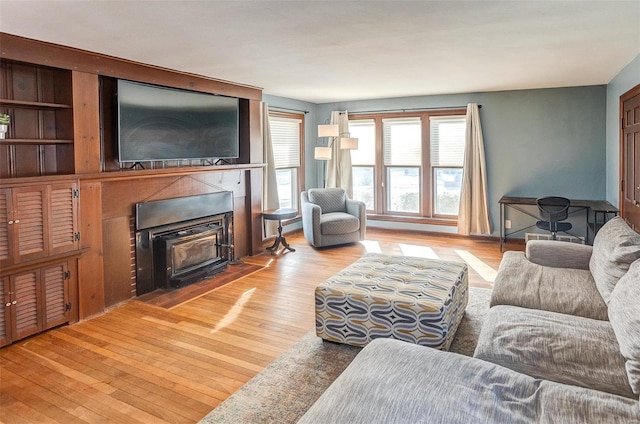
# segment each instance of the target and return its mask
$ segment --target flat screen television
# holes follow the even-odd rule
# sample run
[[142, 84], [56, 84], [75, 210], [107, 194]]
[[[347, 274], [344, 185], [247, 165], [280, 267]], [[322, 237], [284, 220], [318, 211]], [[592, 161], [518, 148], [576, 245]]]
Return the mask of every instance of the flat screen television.
[[239, 100], [234, 98], [152, 85], [122, 80], [118, 80], [117, 87], [118, 131], [118, 158], [120, 162], [133, 162], [196, 159], [218, 159], [237, 158], [239, 154]]

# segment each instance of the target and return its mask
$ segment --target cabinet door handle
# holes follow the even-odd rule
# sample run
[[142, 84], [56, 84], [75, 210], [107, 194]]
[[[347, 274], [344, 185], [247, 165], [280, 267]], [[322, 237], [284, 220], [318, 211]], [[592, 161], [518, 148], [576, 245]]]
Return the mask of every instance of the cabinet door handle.
[[10, 303], [13, 305], [17, 304], [17, 301], [15, 300]]
[[16, 223], [16, 224], [20, 222], [20, 220], [18, 219], [13, 222]]
[[15, 222], [12, 220], [11, 220], [7, 222], [9, 223], [7, 224], [11, 225]]
[[7, 307], [10, 307], [11, 305], [11, 303], [9, 302], [8, 303], [7, 302], [5, 306]]

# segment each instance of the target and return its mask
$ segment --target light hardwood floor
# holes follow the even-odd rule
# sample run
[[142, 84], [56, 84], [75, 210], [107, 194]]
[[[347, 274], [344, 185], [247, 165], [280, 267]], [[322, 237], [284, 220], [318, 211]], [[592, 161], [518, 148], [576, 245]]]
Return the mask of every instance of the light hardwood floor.
[[321, 250], [311, 248], [299, 232], [286, 237], [296, 251], [278, 255], [259, 255], [244, 260], [265, 265], [263, 269], [168, 310], [135, 300], [122, 304], [93, 319], [56, 329], [0, 349], [0, 421], [7, 423], [193, 423], [200, 419], [290, 347], [306, 333], [314, 329], [314, 289], [316, 285], [370, 251], [432, 257], [470, 263], [470, 286], [490, 288], [502, 256], [497, 242], [428, 236], [420, 233], [398, 232], [370, 229], [365, 243]]

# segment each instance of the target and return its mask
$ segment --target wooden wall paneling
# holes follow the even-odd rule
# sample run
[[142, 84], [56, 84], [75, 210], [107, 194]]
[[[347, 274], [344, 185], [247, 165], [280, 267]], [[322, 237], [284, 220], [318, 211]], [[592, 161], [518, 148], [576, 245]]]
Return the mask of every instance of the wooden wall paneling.
[[238, 163], [251, 163], [250, 159], [252, 151], [251, 138], [251, 108], [250, 101], [245, 99], [240, 99], [239, 104], [239, 152]]
[[248, 112], [249, 118], [250, 144], [250, 154], [248, 163], [264, 163], [261, 114], [261, 100], [251, 100], [249, 103], [249, 108]]
[[117, 79], [106, 77], [100, 77], [100, 91], [101, 113], [100, 117], [101, 123], [101, 133], [102, 163], [103, 171], [112, 171], [121, 169], [118, 161], [117, 142], [117, 107], [116, 103], [117, 83]]
[[75, 173], [89, 173], [101, 171], [100, 121], [99, 115], [100, 109], [100, 96], [98, 75], [72, 71], [73, 89], [73, 137], [74, 143]]
[[[79, 308], [79, 319], [85, 319], [103, 312], [105, 304], [103, 245], [102, 204], [102, 183], [81, 181], [80, 186], [80, 232], [81, 236], [80, 243], [82, 248], [86, 248], [87, 252], [79, 258], [78, 263], [77, 295]], [[73, 297], [73, 291], [69, 294]]]
[[[15, 146], [5, 145], [0, 145], [0, 179], [4, 179], [8, 178], [12, 175], [11, 160], [10, 158], [12, 157], [14, 149], [12, 148]], [[0, 107], [0, 113], [6, 113], [6, 110], [2, 110]]]
[[262, 233], [262, 182], [263, 168], [247, 170], [250, 175], [247, 189], [249, 191], [246, 202], [247, 212], [250, 217], [250, 225], [247, 236], [250, 237], [251, 243], [251, 255], [256, 255], [263, 252]]
[[224, 191], [232, 191], [235, 197], [245, 197], [244, 172], [238, 169], [177, 176], [166, 176], [113, 181], [108, 181], [104, 183], [103, 219], [107, 219], [126, 215], [133, 216], [135, 204], [141, 202], [158, 200]]
[[36, 145], [14, 145], [14, 151], [13, 160], [15, 164], [13, 167], [14, 169], [12, 176], [15, 177], [27, 177], [40, 175], [40, 148]]
[[133, 80], [143, 82], [217, 94], [234, 97], [258, 100], [262, 99], [262, 90], [256, 87], [209, 78], [175, 70], [153, 66], [73, 48], [25, 38], [4, 33], [0, 33], [0, 54], [3, 58], [89, 73]]
[[[249, 231], [247, 235], [251, 248], [251, 255], [261, 254], [263, 249], [262, 236], [262, 210], [263, 168], [258, 169], [253, 169], [247, 172], [249, 184], [247, 186], [248, 195], [246, 204], [248, 217], [250, 217], [250, 221]], [[264, 163], [262, 133], [261, 110], [261, 101], [257, 101], [251, 100], [249, 105], [250, 109], [249, 118], [251, 145], [250, 163]]]
[[103, 220], [103, 243], [105, 255], [104, 256], [104, 285], [105, 307], [113, 306], [132, 297], [131, 253], [130, 248], [131, 241], [130, 224], [131, 216], [125, 216]]
[[250, 241], [247, 236], [249, 234], [247, 222], [248, 222], [248, 217], [246, 211], [246, 201], [245, 197], [234, 197], [233, 232], [234, 259], [238, 259], [250, 255], [249, 244]]

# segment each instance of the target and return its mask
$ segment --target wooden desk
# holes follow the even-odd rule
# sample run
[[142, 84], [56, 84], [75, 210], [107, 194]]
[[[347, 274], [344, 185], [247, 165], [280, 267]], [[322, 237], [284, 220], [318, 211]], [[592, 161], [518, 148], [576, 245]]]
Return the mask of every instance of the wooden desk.
[[[619, 210], [607, 201], [603, 200], [580, 200], [570, 199], [570, 208], [574, 209], [573, 213], [584, 211], [586, 214], [586, 241], [588, 243], [590, 229], [594, 236], [603, 224], [609, 219], [611, 215], [618, 216]], [[504, 196], [499, 200], [500, 208], [500, 249], [502, 252], [503, 246], [509, 235], [522, 231], [534, 226], [527, 227], [507, 233], [505, 227], [505, 208], [509, 207], [516, 210], [537, 220], [541, 219], [537, 214], [535, 215], [521, 206], [537, 206], [537, 198], [527, 197]]]

